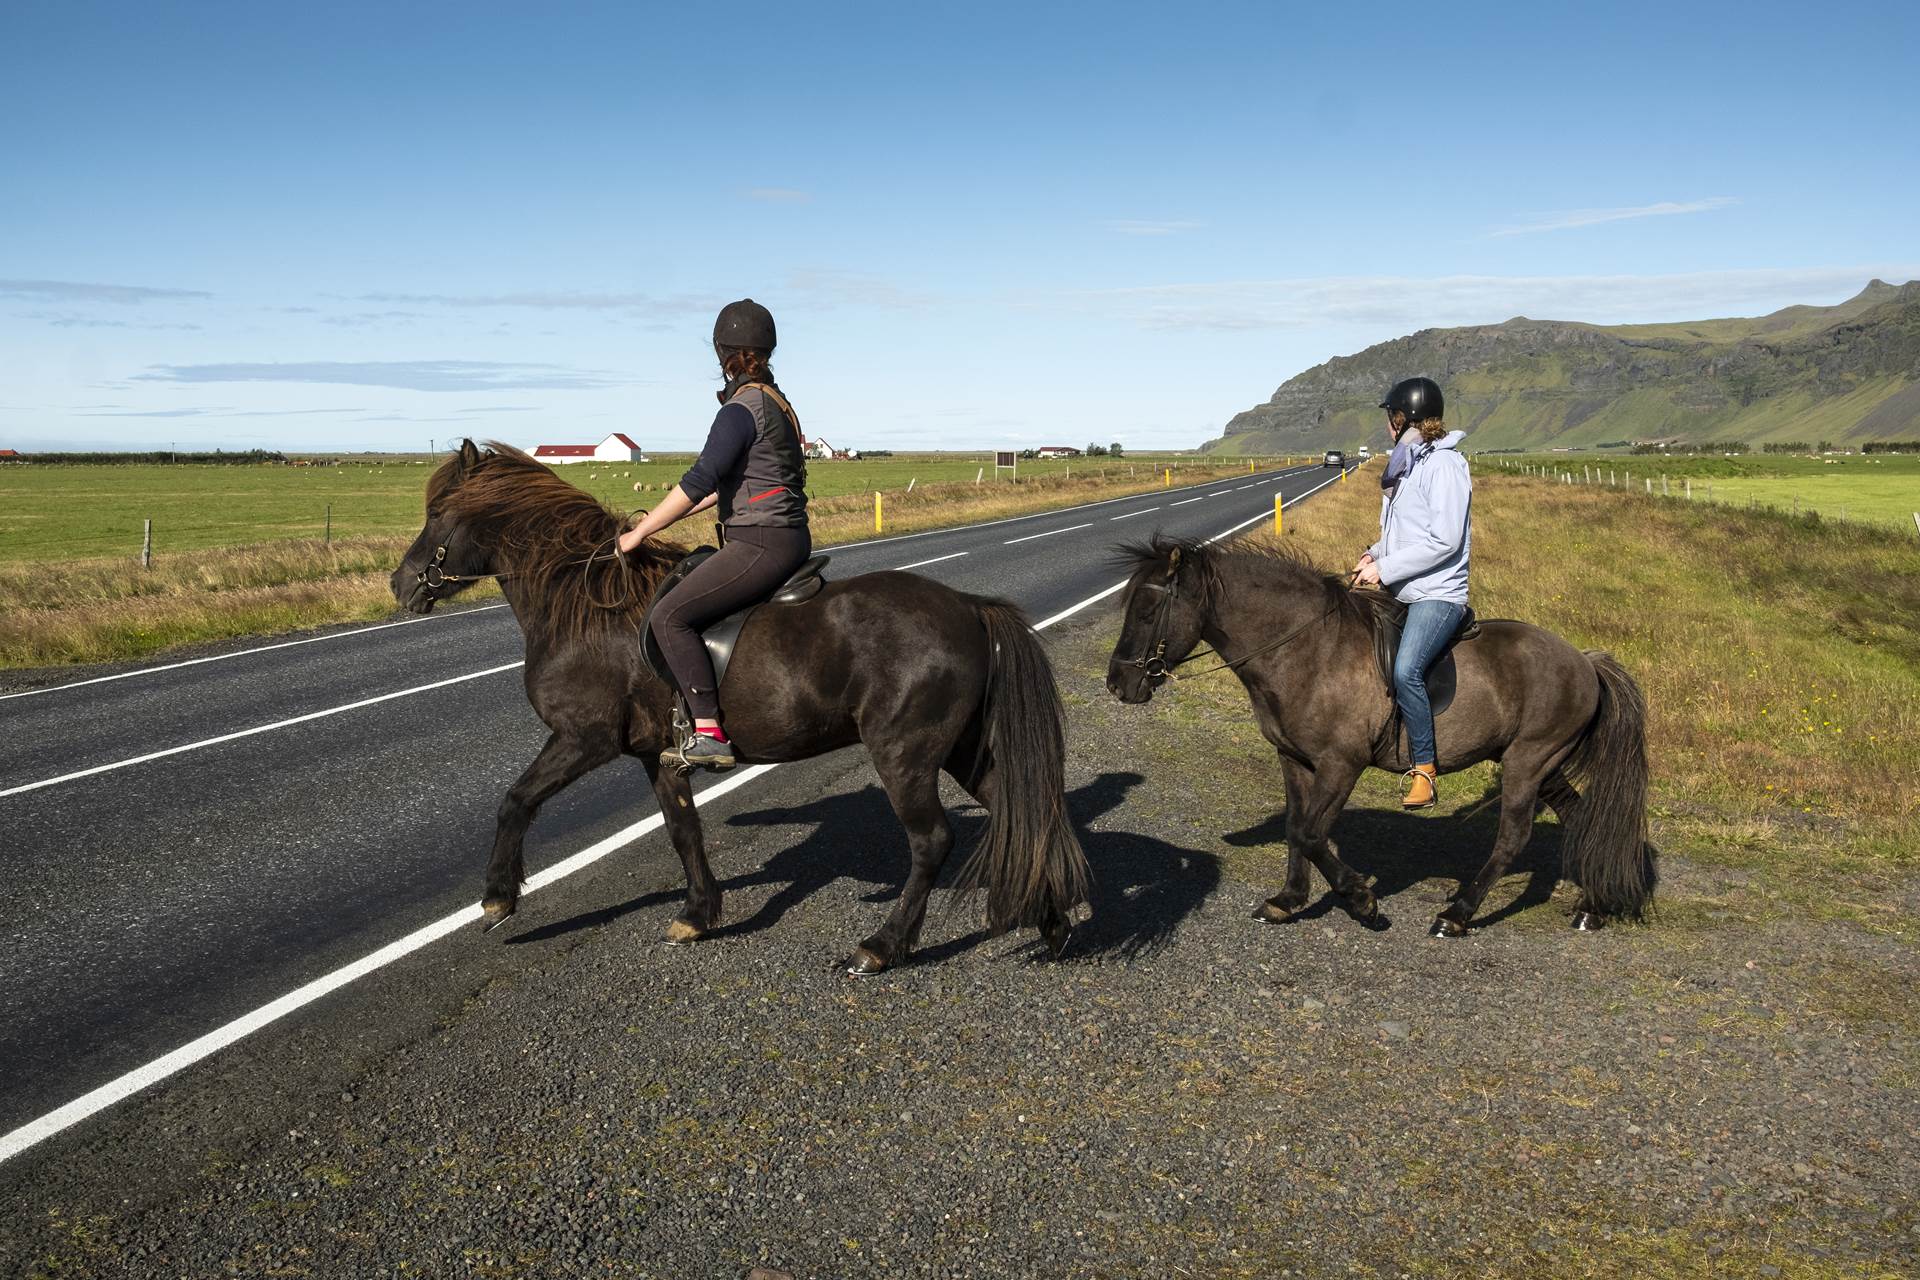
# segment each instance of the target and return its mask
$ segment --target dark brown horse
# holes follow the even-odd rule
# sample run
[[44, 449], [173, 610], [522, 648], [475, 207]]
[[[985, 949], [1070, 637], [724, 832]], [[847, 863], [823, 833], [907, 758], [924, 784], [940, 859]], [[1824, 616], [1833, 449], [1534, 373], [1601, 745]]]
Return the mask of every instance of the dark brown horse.
[[[1380, 912], [1368, 881], [1341, 861], [1327, 835], [1362, 771], [1369, 765], [1402, 772], [1410, 765], [1375, 649], [1375, 630], [1399, 611], [1390, 598], [1376, 591], [1349, 591], [1342, 577], [1324, 575], [1281, 549], [1199, 544], [1160, 539], [1118, 550], [1131, 575], [1106, 685], [1121, 701], [1143, 704], [1204, 639], [1244, 682], [1261, 732], [1278, 752], [1285, 783], [1289, 860], [1285, 885], [1262, 909], [1266, 919], [1284, 923], [1308, 903], [1312, 863], [1360, 921], [1377, 924]], [[1649, 904], [1656, 876], [1646, 825], [1647, 768], [1643, 698], [1633, 679], [1607, 653], [1581, 651], [1545, 629], [1515, 621], [1490, 621], [1453, 648], [1458, 694], [1435, 719], [1440, 769], [1448, 773], [1491, 758], [1501, 764], [1500, 822], [1494, 848], [1484, 867], [1439, 914], [1430, 931], [1438, 937], [1465, 934], [1486, 894], [1528, 841], [1539, 804], [1550, 804], [1563, 822], [1565, 867], [1584, 890], [1573, 923], [1590, 930], [1615, 917], [1639, 918]]]
[[[721, 692], [736, 753], [746, 762], [794, 761], [863, 741], [908, 838], [913, 864], [902, 895], [884, 925], [855, 950], [849, 971], [870, 974], [907, 959], [921, 929], [930, 893], [954, 840], [937, 788], [943, 767], [990, 811], [986, 833], [961, 878], [962, 888], [984, 887], [989, 925], [997, 931], [1036, 925], [1056, 956], [1067, 940], [1071, 911], [1086, 899], [1088, 871], [1065, 809], [1061, 709], [1046, 653], [1019, 609], [1009, 603], [963, 594], [916, 575], [886, 571], [830, 583], [808, 602], [755, 613], [739, 636]], [[698, 940], [721, 922], [722, 894], [709, 866], [688, 780], [658, 760], [671, 741], [671, 695], [640, 654], [640, 610], [681, 549], [651, 542], [621, 561], [607, 550], [626, 521], [518, 450], [495, 444], [483, 452], [469, 441], [428, 480], [425, 526], [391, 579], [395, 598], [418, 614], [481, 578], [496, 576], [525, 634], [525, 691], [552, 736], [501, 803], [483, 903], [490, 928], [514, 914], [523, 879], [523, 836], [540, 806], [572, 781], [625, 753], [642, 760], [689, 882], [685, 909], [667, 930], [671, 941]]]

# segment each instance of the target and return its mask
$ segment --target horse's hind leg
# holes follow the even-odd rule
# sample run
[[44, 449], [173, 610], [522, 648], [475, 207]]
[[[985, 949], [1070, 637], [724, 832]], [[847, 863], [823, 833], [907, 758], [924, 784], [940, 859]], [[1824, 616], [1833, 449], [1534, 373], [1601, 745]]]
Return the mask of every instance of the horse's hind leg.
[[687, 900], [681, 913], [668, 926], [666, 937], [670, 943], [686, 943], [698, 940], [720, 923], [722, 912], [722, 892], [712, 872], [705, 853], [702, 827], [694, 803], [689, 778], [677, 769], [662, 768], [656, 756], [644, 753], [641, 757], [653, 786], [669, 836], [682, 862], [687, 881]]
[[[1311, 867], [1297, 843], [1288, 839], [1288, 862], [1285, 882], [1281, 891], [1265, 901], [1259, 911], [1260, 918], [1272, 923], [1286, 923], [1308, 904], [1311, 887]], [[1286, 815], [1290, 835], [1297, 815], [1304, 815], [1310, 774], [1303, 766], [1282, 755], [1280, 762], [1286, 789]]]
[[[1499, 827], [1490, 857], [1477, 874], [1437, 916], [1428, 934], [1434, 937], [1463, 937], [1491, 887], [1502, 877], [1531, 837], [1534, 817], [1543, 797], [1559, 811], [1559, 803], [1577, 803], [1578, 795], [1554, 766], [1543, 771], [1538, 756], [1531, 760], [1516, 757], [1511, 751], [1502, 761], [1502, 782]], [[1560, 785], [1547, 795], [1546, 785], [1552, 778], [1560, 778]]]
[[[1346, 802], [1359, 775], [1359, 767], [1344, 760], [1322, 761], [1318, 768], [1308, 771], [1302, 766], [1288, 765], [1304, 774], [1302, 786], [1304, 793], [1296, 809], [1294, 802], [1294, 786], [1290, 781], [1287, 837], [1295, 857], [1303, 856], [1317, 868], [1356, 919], [1371, 927], [1385, 927], [1369, 881], [1340, 860], [1329, 838], [1331, 827]], [[1296, 873], [1290, 865], [1289, 888], [1294, 885]]]
[[525, 834], [539, 808], [559, 790], [618, 755], [617, 740], [611, 731], [596, 729], [584, 731], [554, 732], [531, 764], [509, 790], [499, 807], [495, 840], [487, 869], [483, 906], [486, 929], [493, 929], [514, 914], [524, 874], [522, 854]]
[[1583, 799], [1568, 779], [1563, 767], [1557, 767], [1546, 776], [1539, 789], [1539, 802], [1552, 808], [1562, 826], [1568, 825]]
[[876, 753], [874, 764], [895, 812], [907, 832], [912, 859], [911, 870], [896, 906], [880, 929], [861, 943], [848, 963], [848, 972], [857, 976], [869, 976], [906, 960], [919, 937], [931, 891], [954, 844], [950, 821], [938, 793], [938, 774], [934, 769], [883, 758]]

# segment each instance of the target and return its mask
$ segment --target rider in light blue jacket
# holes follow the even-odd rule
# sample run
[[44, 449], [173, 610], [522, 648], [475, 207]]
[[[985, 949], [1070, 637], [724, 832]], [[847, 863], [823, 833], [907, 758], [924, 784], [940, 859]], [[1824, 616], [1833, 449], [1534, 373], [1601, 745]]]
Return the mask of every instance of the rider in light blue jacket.
[[1404, 808], [1430, 808], [1437, 799], [1437, 762], [1432, 713], [1425, 682], [1427, 670], [1457, 629], [1467, 609], [1471, 524], [1471, 479], [1467, 460], [1456, 450], [1465, 433], [1445, 429], [1441, 389], [1428, 378], [1414, 378], [1395, 384], [1384, 401], [1395, 443], [1383, 480], [1382, 537], [1362, 555], [1354, 570], [1357, 583], [1383, 586], [1408, 607], [1395, 664], [1395, 695], [1408, 733], [1411, 762]]

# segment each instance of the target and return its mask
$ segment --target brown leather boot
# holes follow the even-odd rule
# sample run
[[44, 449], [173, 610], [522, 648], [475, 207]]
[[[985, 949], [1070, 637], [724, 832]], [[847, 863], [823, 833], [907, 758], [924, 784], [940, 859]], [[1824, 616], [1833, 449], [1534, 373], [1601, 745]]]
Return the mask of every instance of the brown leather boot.
[[1407, 771], [1408, 787], [1403, 803], [1403, 809], [1411, 810], [1422, 809], [1434, 806], [1437, 801], [1437, 767], [1430, 763], [1418, 763]]

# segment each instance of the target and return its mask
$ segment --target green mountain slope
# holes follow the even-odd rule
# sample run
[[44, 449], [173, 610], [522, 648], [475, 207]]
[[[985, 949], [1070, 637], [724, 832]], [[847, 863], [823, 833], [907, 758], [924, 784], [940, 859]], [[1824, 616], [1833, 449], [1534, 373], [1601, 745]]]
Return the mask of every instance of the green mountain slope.
[[1518, 318], [1497, 325], [1427, 330], [1328, 361], [1289, 380], [1267, 402], [1235, 416], [1204, 452], [1282, 454], [1378, 442], [1381, 429], [1380, 397], [1394, 381], [1419, 373], [1436, 378], [1446, 392], [1449, 424], [1472, 432], [1474, 449], [1577, 447], [1630, 439], [1847, 441], [1920, 437], [1920, 280], [1896, 286], [1875, 279], [1856, 297], [1832, 307], [1792, 306], [1766, 316], [1668, 324], [1609, 326]]

